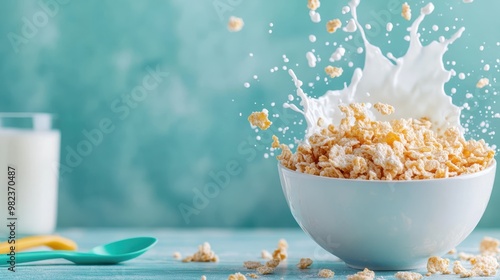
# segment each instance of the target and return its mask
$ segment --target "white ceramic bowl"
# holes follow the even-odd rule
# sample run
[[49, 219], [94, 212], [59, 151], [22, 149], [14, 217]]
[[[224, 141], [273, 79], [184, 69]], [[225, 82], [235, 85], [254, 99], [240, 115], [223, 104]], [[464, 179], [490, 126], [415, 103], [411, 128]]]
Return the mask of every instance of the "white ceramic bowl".
[[463, 241], [472, 231], [478, 223], [484, 212], [489, 200], [495, 177], [496, 161], [488, 168], [478, 173], [443, 179], [404, 181], [376, 181], [337, 179], [306, 174], [290, 170], [278, 164], [281, 183], [288, 204], [294, 217], [302, 229], [320, 246], [341, 259], [353, 268], [362, 269], [366, 267], [375, 270], [407, 270], [425, 266], [428, 258], [433, 255], [442, 256]]

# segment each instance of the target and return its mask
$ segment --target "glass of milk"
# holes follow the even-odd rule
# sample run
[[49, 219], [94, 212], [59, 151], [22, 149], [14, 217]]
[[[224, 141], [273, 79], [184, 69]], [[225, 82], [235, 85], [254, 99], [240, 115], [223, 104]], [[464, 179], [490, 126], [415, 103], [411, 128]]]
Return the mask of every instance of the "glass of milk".
[[13, 239], [14, 234], [16, 239], [18, 235], [48, 234], [54, 231], [56, 226], [58, 182], [60, 149], [60, 131], [54, 128], [54, 118], [51, 114], [41, 113], [0, 113], [0, 240]]

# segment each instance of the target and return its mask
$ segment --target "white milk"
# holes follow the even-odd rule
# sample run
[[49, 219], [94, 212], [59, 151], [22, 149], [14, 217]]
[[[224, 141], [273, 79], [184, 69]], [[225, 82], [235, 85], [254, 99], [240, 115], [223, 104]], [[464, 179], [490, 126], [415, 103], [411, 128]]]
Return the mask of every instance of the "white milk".
[[7, 227], [8, 221], [7, 189], [8, 183], [7, 166], [15, 167], [15, 198], [16, 235], [39, 234], [47, 234], [53, 232], [56, 227], [58, 175], [58, 165], [60, 153], [60, 132], [56, 130], [47, 130], [43, 131], [0, 128], [0, 239], [7, 239], [10, 231]]
[[302, 110], [293, 104], [285, 103], [283, 107], [292, 109], [303, 114], [307, 122], [305, 141], [312, 135], [322, 129], [317, 124], [317, 119], [322, 118], [326, 126], [330, 124], [338, 125], [343, 116], [338, 108], [339, 105], [360, 102], [373, 104], [380, 102], [395, 106], [395, 113], [389, 116], [377, 115], [377, 119], [384, 120], [404, 118], [418, 118], [427, 117], [433, 124], [433, 128], [438, 132], [443, 131], [450, 127], [457, 127], [463, 132], [460, 122], [460, 108], [452, 103], [452, 99], [444, 92], [444, 85], [451, 78], [451, 72], [445, 69], [443, 63], [443, 56], [450, 44], [460, 37], [465, 28], [460, 28], [449, 40], [435, 41], [426, 46], [422, 45], [419, 39], [420, 35], [418, 32], [420, 23], [424, 20], [425, 16], [433, 12], [434, 6], [430, 3], [421, 9], [420, 14], [409, 29], [409, 48], [404, 56], [397, 58], [392, 56], [386, 57], [379, 48], [373, 45], [367, 40], [362, 26], [357, 19], [356, 9], [359, 4], [359, 0], [352, 0], [349, 5], [353, 20], [363, 39], [365, 51], [365, 63], [364, 68], [355, 70], [349, 86], [345, 85], [343, 89], [329, 91], [319, 98], [308, 97], [301, 88], [302, 82], [298, 80], [292, 69], [288, 70], [297, 88], [297, 94], [301, 99]]

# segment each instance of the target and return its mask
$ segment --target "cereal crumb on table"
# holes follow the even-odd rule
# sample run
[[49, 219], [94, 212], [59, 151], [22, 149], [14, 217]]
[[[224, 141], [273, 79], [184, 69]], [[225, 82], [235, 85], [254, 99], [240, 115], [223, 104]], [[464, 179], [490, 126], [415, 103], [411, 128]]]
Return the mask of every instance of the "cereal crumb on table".
[[488, 85], [489, 83], [489, 79], [487, 78], [482, 78], [477, 82], [476, 87], [478, 88], [482, 88]]
[[356, 274], [347, 276], [347, 279], [350, 280], [373, 280], [375, 276], [375, 273], [367, 268], [364, 269], [364, 270], [357, 273]]
[[281, 261], [286, 259], [288, 255], [287, 254], [288, 243], [287, 243], [285, 239], [280, 239], [278, 243], [278, 248], [274, 251], [272, 255], [273, 259]]
[[464, 261], [469, 261], [474, 257], [476, 256], [474, 255], [462, 252], [459, 252], [458, 254], [458, 258]]
[[173, 258], [178, 260], [182, 258], [182, 256], [180, 252], [174, 252], [172, 256], [173, 256]]
[[406, 2], [402, 4], [402, 10], [401, 14], [404, 19], [409, 21], [410, 20], [412, 15], [411, 14], [411, 9], [407, 2]]
[[451, 249], [448, 253], [447, 251], [447, 254], [452, 255], [456, 254], [457, 252], [456, 248]]
[[261, 258], [264, 259], [272, 259], [272, 254], [270, 253], [266, 250], [262, 250], [261, 253]]
[[469, 261], [472, 265], [472, 270], [476, 275], [481, 276], [492, 276], [496, 275], [496, 272], [499, 266], [497, 259], [493, 256], [476, 256]]
[[273, 260], [269, 260], [268, 263], [267, 261], [265, 265], [269, 267], [275, 268], [280, 264], [280, 260], [278, 259], [271, 259]]
[[206, 242], [201, 245], [199, 245], [198, 250], [194, 255], [186, 257], [181, 261], [185, 262], [218, 262], [218, 257], [211, 249], [211, 245], [207, 242]]
[[247, 280], [247, 278], [242, 274], [238, 272], [238, 273], [233, 274], [229, 275], [228, 280]]
[[395, 278], [402, 280], [419, 280], [423, 278], [423, 275], [419, 274], [421, 273], [411, 272], [406, 271], [404, 272], [398, 272], [395, 274]]
[[337, 29], [341, 27], [342, 25], [341, 21], [338, 19], [334, 19], [327, 22], [326, 27], [328, 33], [334, 33]]
[[374, 104], [374, 108], [380, 113], [383, 115], [389, 115], [393, 114], [395, 110], [393, 106], [391, 105], [378, 102], [379, 103]]
[[320, 1], [318, 0], [308, 0], [308, 4], [307, 7], [311, 10], [315, 11], [316, 9], [320, 7]]
[[500, 242], [500, 240], [490, 237], [484, 237], [481, 242], [480, 245], [480, 250], [481, 254], [486, 255], [496, 254], [500, 252], [499, 248]]
[[252, 273], [245, 274], [251, 278], [256, 279], [260, 277], [256, 274], [254, 273], [253, 273]]
[[343, 69], [341, 68], [335, 67], [328, 65], [330, 66], [325, 67], [325, 73], [331, 77], [329, 78], [333, 78], [341, 76], [343, 72]]
[[201, 280], [207, 280], [207, 277], [204, 275], [202, 275], [201, 278]]
[[245, 261], [243, 265], [245, 268], [250, 269], [255, 269], [263, 265], [259, 262], [255, 261]]
[[275, 268], [274, 267], [270, 267], [266, 265], [264, 266], [258, 267], [257, 270], [258, 273], [264, 275], [273, 273]]
[[455, 261], [453, 264], [453, 273], [460, 275], [461, 278], [466, 278], [473, 277], [474, 275], [473, 271], [467, 269], [463, 267], [460, 261]]
[[327, 124], [323, 121], [321, 130], [309, 137], [307, 142], [300, 143], [294, 154], [287, 145], [281, 144], [281, 153], [277, 158], [283, 166], [292, 170], [308, 174], [336, 178], [372, 180], [419, 180], [454, 177], [465, 174], [471, 174], [488, 168], [494, 159], [495, 151], [489, 147], [484, 140], [465, 140], [458, 128], [453, 127], [439, 133], [433, 131], [431, 121], [425, 118], [417, 119], [395, 119], [388, 121], [379, 121], [372, 119], [370, 109], [363, 103], [354, 103], [338, 106], [344, 116], [341, 120], [339, 125]]
[[229, 19], [228, 24], [228, 30], [232, 32], [237, 32], [241, 30], [243, 28], [244, 24], [243, 20], [240, 18], [233, 16], [232, 15]]
[[310, 258], [301, 258], [298, 264], [297, 265], [298, 268], [301, 269], [306, 269], [310, 267], [308, 266], [311, 266], [313, 262]]
[[332, 270], [328, 269], [322, 269], [318, 272], [318, 276], [322, 278], [333, 278], [335, 273]]
[[253, 127], [258, 127], [262, 130], [266, 130], [270, 127], [272, 123], [268, 118], [268, 112], [265, 108], [263, 111], [259, 112], [254, 112], [249, 115], [248, 120]]
[[428, 259], [427, 266], [428, 273], [435, 274], [435, 273], [450, 274], [450, 272], [448, 268], [450, 261], [449, 259], [444, 259], [440, 257], [434, 256], [433, 256]]

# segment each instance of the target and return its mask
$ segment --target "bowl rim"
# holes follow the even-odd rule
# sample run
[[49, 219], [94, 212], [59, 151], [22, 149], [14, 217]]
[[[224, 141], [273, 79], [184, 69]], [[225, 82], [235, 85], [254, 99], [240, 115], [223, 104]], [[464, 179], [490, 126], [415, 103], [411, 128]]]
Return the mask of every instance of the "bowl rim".
[[356, 179], [336, 178], [323, 176], [304, 173], [298, 171], [292, 170], [282, 165], [281, 162], [278, 162], [278, 169], [288, 172], [296, 174], [300, 176], [311, 177], [317, 178], [321, 180], [344, 181], [369, 183], [378, 184], [382, 183], [401, 184], [416, 183], [448, 180], [460, 180], [469, 179], [482, 176], [483, 175], [490, 172], [491, 170], [495, 169], [497, 164], [495, 159], [493, 159], [489, 166], [483, 170], [473, 173], [456, 176], [455, 177], [427, 179], [409, 180], [378, 180]]

